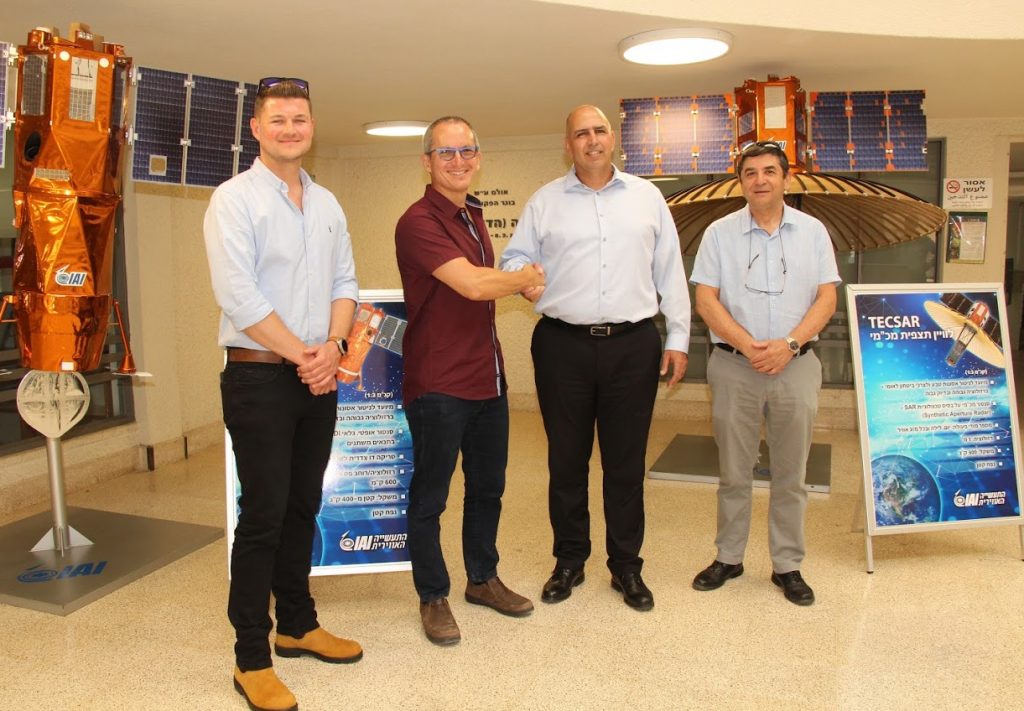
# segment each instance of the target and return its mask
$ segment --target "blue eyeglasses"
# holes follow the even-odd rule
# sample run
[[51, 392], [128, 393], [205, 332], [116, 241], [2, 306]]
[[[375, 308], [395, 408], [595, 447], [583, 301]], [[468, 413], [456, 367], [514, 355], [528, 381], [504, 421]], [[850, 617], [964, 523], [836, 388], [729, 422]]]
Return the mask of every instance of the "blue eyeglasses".
[[469, 160], [475, 157], [479, 151], [479, 146], [465, 146], [460, 148], [450, 147], [441, 147], [432, 149], [426, 153], [436, 153], [439, 158], [443, 161], [449, 161], [453, 160], [456, 153], [464, 160]]
[[294, 86], [303, 92], [308, 99], [309, 95], [309, 83], [304, 79], [292, 77], [264, 77], [258, 82], [257, 96], [262, 96], [269, 90], [274, 87], [283, 84], [288, 83]]

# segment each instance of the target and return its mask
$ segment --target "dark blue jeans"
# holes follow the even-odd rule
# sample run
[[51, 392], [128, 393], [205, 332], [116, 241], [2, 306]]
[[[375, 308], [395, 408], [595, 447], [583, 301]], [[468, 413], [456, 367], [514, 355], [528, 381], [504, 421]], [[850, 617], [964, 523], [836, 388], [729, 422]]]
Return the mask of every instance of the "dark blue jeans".
[[462, 536], [463, 557], [468, 580], [475, 583], [483, 582], [497, 575], [498, 555], [496, 541], [507, 462], [509, 417], [506, 396], [480, 401], [466, 400], [438, 393], [428, 393], [409, 403], [406, 413], [413, 441], [414, 469], [409, 491], [408, 522], [408, 544], [412, 566], [414, 584], [421, 601], [425, 602], [449, 596], [450, 580], [441, 548], [439, 518], [446, 508], [450, 484], [460, 450], [462, 454], [465, 488]]
[[291, 365], [228, 363], [220, 379], [224, 420], [230, 434], [241, 488], [240, 510], [231, 553], [228, 616], [236, 632], [235, 659], [242, 672], [271, 666], [268, 636], [272, 626], [268, 611], [271, 591], [274, 595], [278, 633], [298, 637], [319, 626], [308, 584], [315, 520], [321, 504], [323, 475], [330, 453], [336, 414], [336, 392], [314, 397]]

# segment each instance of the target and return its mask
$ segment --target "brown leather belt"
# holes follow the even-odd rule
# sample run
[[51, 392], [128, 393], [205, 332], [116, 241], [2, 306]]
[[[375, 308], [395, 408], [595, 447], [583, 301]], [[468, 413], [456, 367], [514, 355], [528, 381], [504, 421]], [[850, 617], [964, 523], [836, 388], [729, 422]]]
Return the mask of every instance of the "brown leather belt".
[[234, 362], [259, 363], [270, 364], [291, 364], [287, 360], [271, 351], [233, 347], [227, 347], [227, 362]]

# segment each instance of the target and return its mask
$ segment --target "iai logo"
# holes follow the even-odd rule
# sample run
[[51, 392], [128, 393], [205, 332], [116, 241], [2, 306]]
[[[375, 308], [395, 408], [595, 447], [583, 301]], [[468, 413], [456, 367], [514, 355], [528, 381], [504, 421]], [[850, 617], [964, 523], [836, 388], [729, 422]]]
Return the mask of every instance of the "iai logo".
[[406, 534], [378, 534], [357, 536], [354, 540], [347, 530], [340, 539], [339, 544], [340, 549], [345, 552], [366, 551], [374, 551], [383, 549], [400, 550], [406, 547]]
[[55, 278], [56, 283], [61, 286], [79, 287], [84, 285], [87, 277], [87, 272], [67, 272], [68, 264], [58, 269]]
[[18, 576], [18, 580], [23, 583], [37, 583], [89, 575], [99, 575], [103, 573], [108, 561], [104, 560], [97, 562], [88, 562], [77, 565], [67, 565], [60, 571], [43, 568], [39, 565], [31, 567]]
[[963, 494], [958, 490], [953, 497], [953, 502], [955, 506], [960, 508], [971, 507], [1004, 505], [1006, 502], [1006, 491], [988, 492], [974, 492]]

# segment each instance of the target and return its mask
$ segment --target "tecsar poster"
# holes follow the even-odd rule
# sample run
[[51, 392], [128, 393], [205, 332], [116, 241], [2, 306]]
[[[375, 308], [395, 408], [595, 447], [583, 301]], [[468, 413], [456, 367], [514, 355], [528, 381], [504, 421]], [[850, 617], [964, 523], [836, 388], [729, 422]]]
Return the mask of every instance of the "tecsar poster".
[[932, 284], [900, 288], [865, 285], [849, 287], [853, 348], [858, 389], [869, 532], [874, 534], [987, 520], [1020, 523], [1019, 447], [1012, 374], [1003, 344], [1002, 301], [999, 288], [963, 290], [962, 285]]

